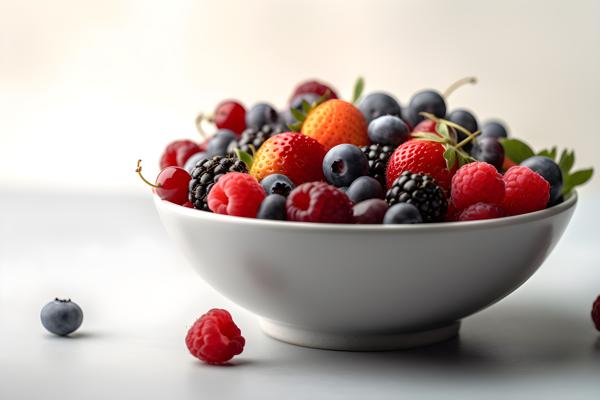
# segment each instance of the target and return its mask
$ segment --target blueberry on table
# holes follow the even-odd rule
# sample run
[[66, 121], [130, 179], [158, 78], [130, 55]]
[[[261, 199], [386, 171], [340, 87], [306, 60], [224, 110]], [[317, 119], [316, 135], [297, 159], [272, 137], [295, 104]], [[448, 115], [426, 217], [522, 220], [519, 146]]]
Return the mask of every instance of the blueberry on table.
[[346, 193], [352, 202], [356, 204], [365, 200], [378, 198], [379, 199], [383, 199], [385, 194], [381, 184], [377, 179], [369, 176], [361, 176], [353, 181], [346, 191]]
[[373, 143], [387, 145], [392, 145], [396, 146], [408, 140], [410, 135], [410, 131], [406, 123], [399, 117], [391, 115], [384, 115], [371, 121], [368, 126], [368, 134], [369, 138]]
[[368, 159], [358, 146], [348, 144], [339, 144], [330, 149], [326, 154], [323, 160], [323, 172], [325, 177], [329, 183], [337, 187], [348, 186], [357, 178], [368, 174], [369, 168]]
[[390, 207], [385, 214], [383, 221], [384, 224], [417, 224], [423, 222], [421, 215], [418, 209], [414, 205], [407, 203], [397, 203]]
[[274, 125], [278, 123], [279, 117], [277, 111], [270, 105], [266, 103], [258, 103], [251, 108], [246, 114], [246, 127], [259, 129], [265, 125]]
[[264, 198], [257, 212], [256, 219], [280, 220], [286, 220], [286, 198], [279, 194], [271, 194]]
[[364, 116], [368, 124], [369, 123], [380, 116], [391, 115], [398, 117], [402, 117], [402, 111], [400, 105], [397, 100], [388, 94], [380, 92], [375, 92], [368, 95], [363, 99], [361, 101], [358, 107]]
[[227, 153], [229, 145], [236, 140], [237, 136], [233, 131], [226, 129], [221, 129], [212, 137], [208, 143], [206, 152], [208, 157], [219, 156], [225, 156]]
[[550, 195], [549, 204], [556, 204], [558, 199], [560, 198], [563, 185], [563, 178], [561, 169], [554, 161], [547, 157], [541, 156], [533, 156], [523, 161], [520, 165], [525, 166], [542, 176], [550, 185]]
[[506, 127], [501, 123], [497, 121], [487, 121], [482, 125], [481, 129], [481, 133], [480, 137], [493, 137], [499, 139], [508, 137], [508, 131]]
[[471, 150], [471, 154], [476, 160], [488, 163], [494, 166], [499, 171], [501, 171], [503, 166], [505, 155], [503, 147], [496, 138], [490, 136], [486, 137], [481, 137], [476, 140]]
[[44, 306], [41, 312], [41, 321], [44, 327], [50, 332], [56, 335], [65, 336], [75, 331], [81, 326], [83, 319], [83, 313], [80, 307], [69, 299], [68, 300], [56, 299]]
[[271, 174], [262, 179], [261, 184], [267, 195], [276, 194], [282, 195], [283, 197], [287, 197], [291, 191], [295, 186], [293, 182], [285, 175], [281, 174]]
[[418, 113], [426, 112], [434, 115], [439, 118], [443, 118], [446, 114], [446, 104], [444, 98], [437, 91], [431, 90], [424, 90], [414, 94], [409, 103], [409, 120], [415, 125], [424, 119], [424, 117]]

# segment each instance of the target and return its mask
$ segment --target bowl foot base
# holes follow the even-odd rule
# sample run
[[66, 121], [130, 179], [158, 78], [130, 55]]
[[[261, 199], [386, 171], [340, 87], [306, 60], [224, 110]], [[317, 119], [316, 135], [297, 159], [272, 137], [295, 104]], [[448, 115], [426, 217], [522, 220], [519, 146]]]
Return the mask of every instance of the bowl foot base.
[[405, 332], [374, 334], [341, 334], [329, 332], [321, 332], [297, 327], [269, 320], [261, 319], [261, 328], [268, 336], [287, 343], [306, 347], [333, 350], [348, 351], [384, 351], [406, 349], [435, 344], [451, 339], [458, 334], [460, 326], [460, 320], [445, 326], [429, 330], [413, 332]]

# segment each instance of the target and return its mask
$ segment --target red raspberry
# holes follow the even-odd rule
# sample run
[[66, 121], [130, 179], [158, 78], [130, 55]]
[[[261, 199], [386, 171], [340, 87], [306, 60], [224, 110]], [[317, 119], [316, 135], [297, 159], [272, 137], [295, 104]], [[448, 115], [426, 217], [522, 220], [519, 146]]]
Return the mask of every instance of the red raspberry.
[[502, 177], [493, 165], [483, 162], [474, 162], [462, 166], [452, 178], [451, 189], [451, 199], [457, 209], [464, 209], [473, 204], [481, 202], [496, 205], [501, 205], [504, 197], [505, 189]]
[[232, 172], [226, 174], [219, 178], [208, 194], [207, 201], [209, 209], [215, 213], [242, 217], [255, 218], [259, 207], [262, 201], [266, 196], [265, 191], [255, 178], [245, 173], [236, 172]]
[[593, 304], [591, 315], [592, 319], [597, 330], [600, 331], [600, 295]]
[[353, 207], [352, 203], [345, 193], [334, 187], [324, 182], [309, 182], [301, 185], [292, 190], [286, 202], [287, 215], [289, 220], [293, 221], [310, 222], [333, 223], [353, 223]]
[[176, 166], [183, 167], [190, 156], [202, 150], [201, 146], [194, 142], [189, 140], [176, 140], [167, 145], [160, 159], [160, 168], [164, 169], [169, 166]]
[[544, 209], [548, 203], [550, 192], [550, 185], [541, 175], [524, 166], [513, 166], [508, 170], [504, 176], [504, 181], [506, 189], [503, 206], [509, 215], [515, 215], [522, 214]]
[[185, 342], [191, 354], [196, 357], [210, 364], [220, 364], [228, 361], [242, 352], [245, 344], [245, 340], [240, 330], [234, 322], [229, 312], [223, 309], [211, 309], [197, 320], [189, 330], [186, 336]]
[[480, 202], [469, 206], [465, 210], [461, 212], [458, 218], [458, 221], [469, 221], [476, 220], [493, 219], [503, 217], [506, 215], [505, 211], [500, 207], [496, 205], [485, 203]]

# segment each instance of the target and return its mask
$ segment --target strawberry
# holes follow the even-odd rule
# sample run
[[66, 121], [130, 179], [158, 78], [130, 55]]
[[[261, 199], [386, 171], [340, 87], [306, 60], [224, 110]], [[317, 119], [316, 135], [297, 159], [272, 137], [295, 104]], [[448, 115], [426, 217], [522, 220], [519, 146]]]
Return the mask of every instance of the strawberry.
[[260, 181], [266, 176], [277, 173], [285, 175], [291, 179], [296, 186], [306, 182], [324, 180], [322, 164], [326, 151], [324, 147], [314, 139], [305, 135], [293, 132], [288, 132], [273, 136], [262, 144], [254, 156], [250, 163], [250, 174]]

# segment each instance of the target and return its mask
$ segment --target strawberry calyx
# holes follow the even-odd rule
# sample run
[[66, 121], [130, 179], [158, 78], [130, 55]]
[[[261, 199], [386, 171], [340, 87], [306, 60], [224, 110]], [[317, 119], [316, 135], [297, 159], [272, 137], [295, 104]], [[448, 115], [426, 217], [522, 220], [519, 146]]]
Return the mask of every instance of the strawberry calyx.
[[[429, 132], [416, 132], [412, 133], [412, 137], [417, 140], [433, 141], [441, 144], [445, 149], [443, 156], [446, 161], [447, 170], [451, 171], [458, 163], [458, 168], [468, 163], [477, 161], [464, 150], [464, 146], [474, 140], [481, 132], [470, 132], [463, 127], [451, 121], [436, 117], [435, 115], [425, 112], [421, 112], [420, 115], [435, 122], [435, 133]], [[457, 142], [457, 131], [464, 133], [467, 137], [463, 141]]]

